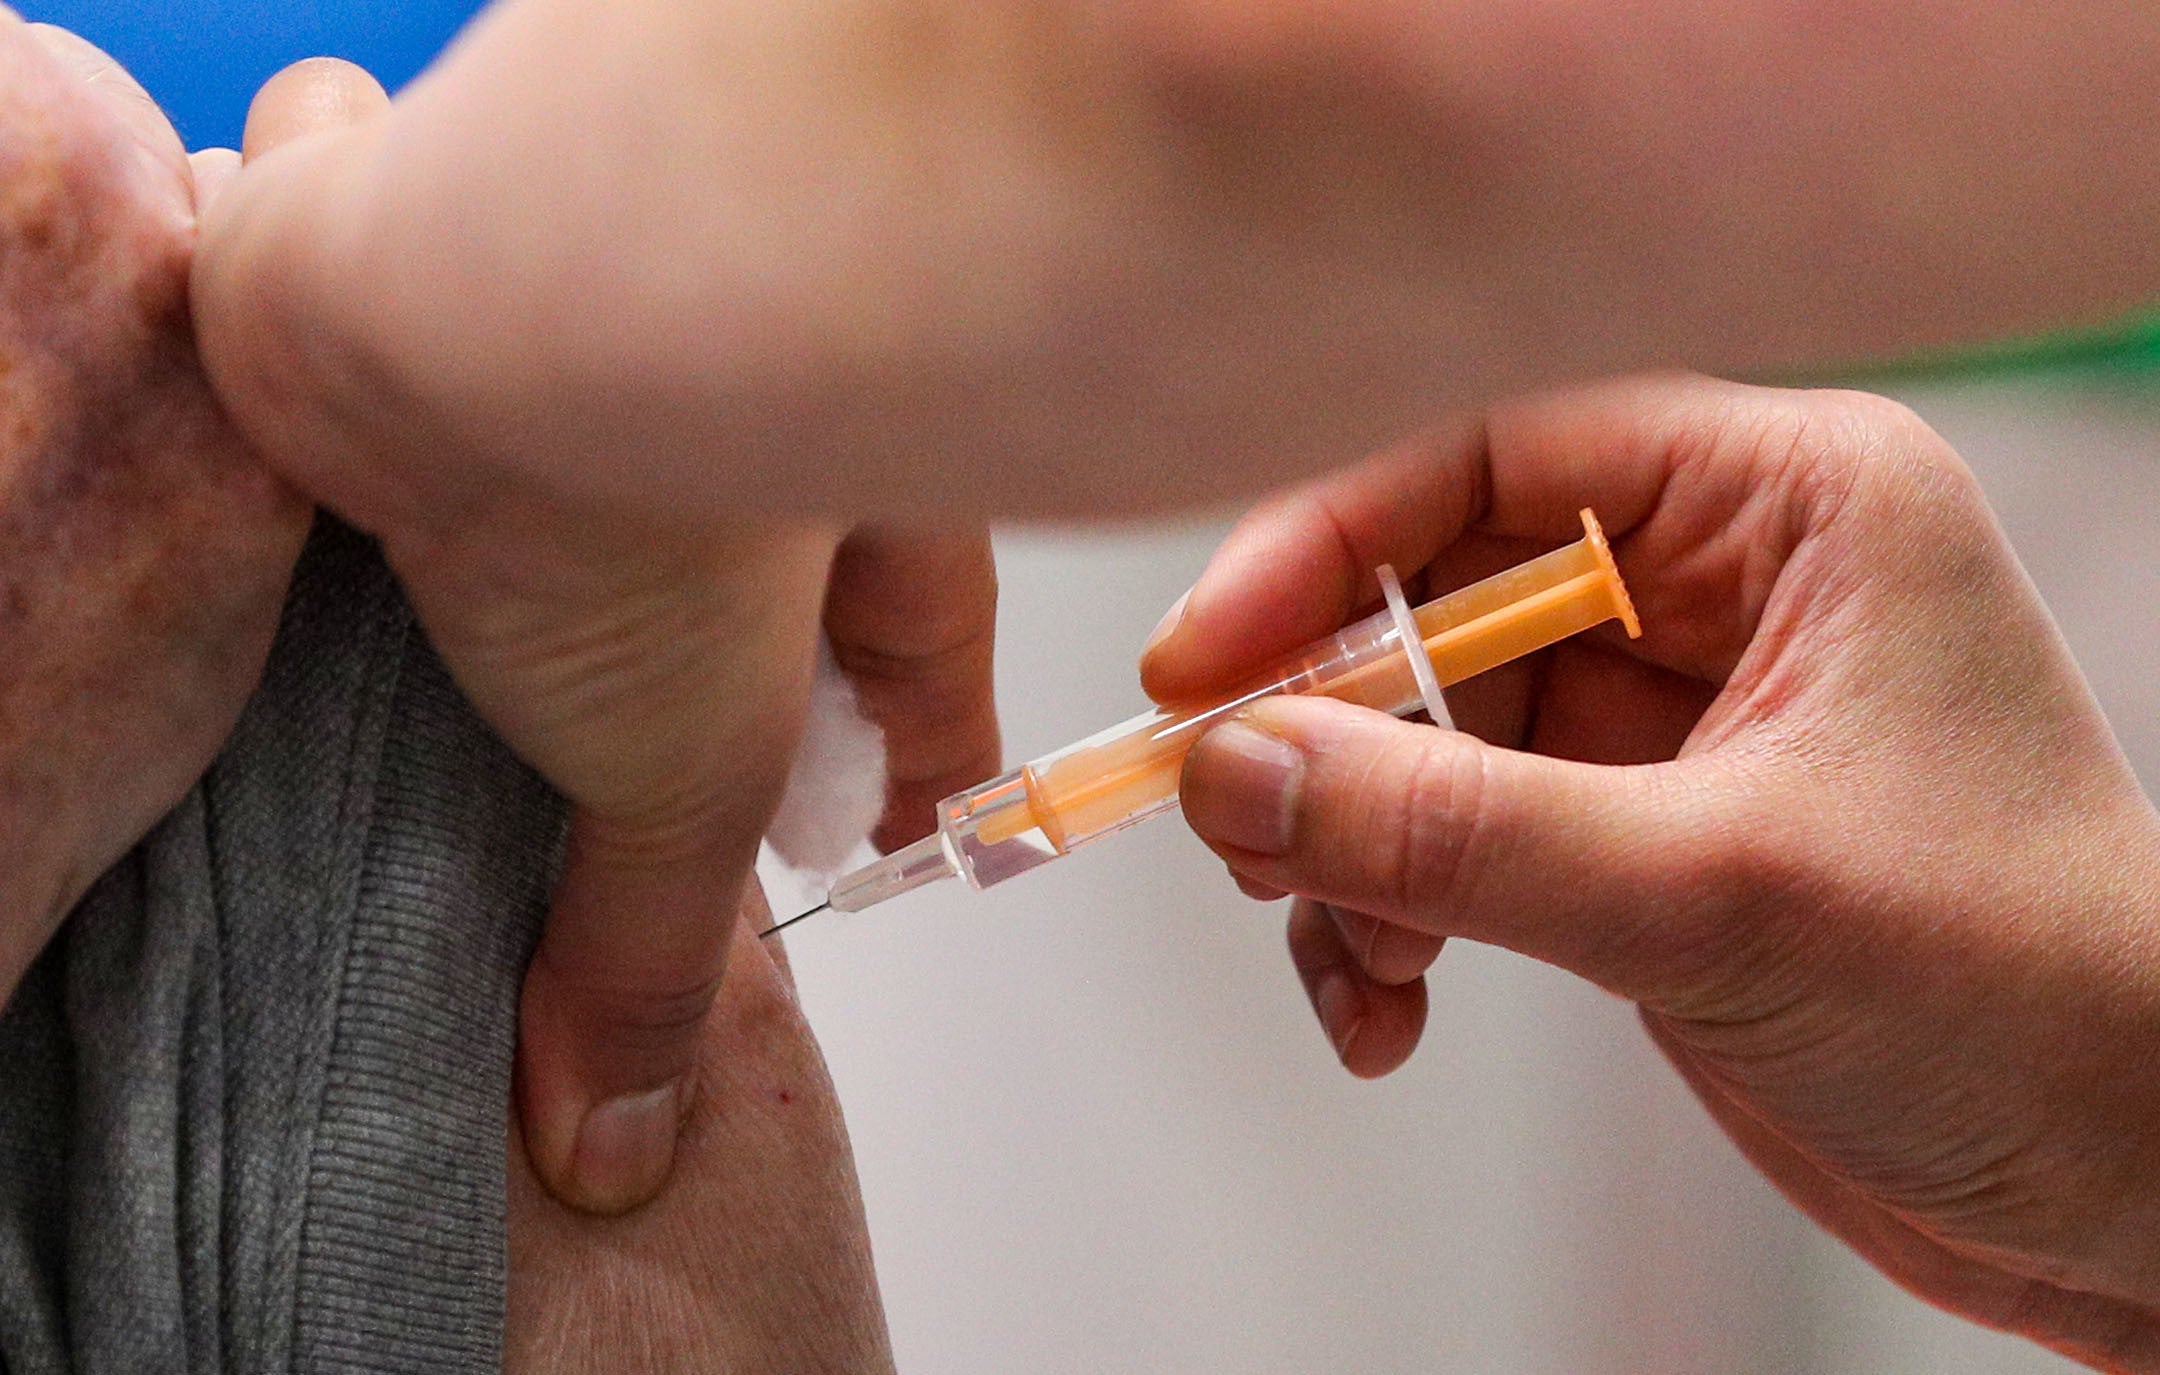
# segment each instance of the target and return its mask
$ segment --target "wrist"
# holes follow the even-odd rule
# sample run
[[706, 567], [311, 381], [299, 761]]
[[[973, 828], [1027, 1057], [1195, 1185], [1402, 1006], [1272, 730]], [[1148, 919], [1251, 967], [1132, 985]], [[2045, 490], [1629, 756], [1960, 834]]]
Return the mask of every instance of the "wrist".
[[2113, 807], [2077, 810], [2070, 826], [2043, 827], [2029, 847], [2012, 844], [1998, 873], [1996, 912], [2026, 912], [2027, 931], [2041, 939], [2011, 955], [2017, 968], [1995, 976], [1994, 1017], [2013, 1031], [1996, 1066], [1997, 1160], [1975, 1180], [1970, 1199], [1988, 1201], [1951, 1228], [1955, 1250], [1995, 1273], [1994, 1281], [1933, 1291], [1931, 1298], [1988, 1325], [2013, 1331], [2108, 1369], [2160, 1369], [2160, 1034], [2160, 820], [2142, 798], [2131, 798], [2132, 817]]

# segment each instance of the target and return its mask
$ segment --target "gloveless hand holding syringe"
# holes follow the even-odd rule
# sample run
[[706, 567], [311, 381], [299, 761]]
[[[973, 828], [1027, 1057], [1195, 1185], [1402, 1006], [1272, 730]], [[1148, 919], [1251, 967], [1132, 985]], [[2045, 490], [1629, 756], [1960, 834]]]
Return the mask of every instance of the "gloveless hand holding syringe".
[[853, 913], [940, 879], [959, 876], [979, 891], [1176, 806], [1185, 753], [1204, 733], [1261, 697], [1290, 693], [1325, 695], [1401, 716], [1424, 707], [1438, 722], [1448, 720], [1440, 689], [1616, 618], [1632, 639], [1641, 633], [1631, 602], [1595, 516], [1585, 509], [1583, 539], [1412, 609], [1390, 568], [1377, 570], [1389, 607], [1296, 652], [1214, 701], [1153, 710], [942, 801], [934, 833], [837, 879], [823, 905], [767, 929], [765, 936], [825, 908]]

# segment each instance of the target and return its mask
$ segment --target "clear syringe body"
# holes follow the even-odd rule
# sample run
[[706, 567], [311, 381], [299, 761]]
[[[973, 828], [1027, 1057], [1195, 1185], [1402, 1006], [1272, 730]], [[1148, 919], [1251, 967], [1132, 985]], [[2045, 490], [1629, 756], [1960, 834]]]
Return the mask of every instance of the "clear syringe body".
[[1440, 686], [1451, 685], [1613, 618], [1633, 637], [1641, 631], [1596, 517], [1585, 509], [1583, 539], [1420, 606], [1412, 614], [1419, 643], [1409, 641], [1392, 612], [1377, 613], [1307, 646], [1210, 702], [1153, 710], [942, 801], [934, 833], [837, 880], [827, 900], [836, 911], [858, 911], [934, 880], [958, 875], [976, 889], [987, 888], [1176, 806], [1184, 755], [1203, 734], [1263, 697], [1291, 693], [1325, 695], [1400, 716], [1416, 710], [1425, 700], [1407, 650], [1425, 655]]

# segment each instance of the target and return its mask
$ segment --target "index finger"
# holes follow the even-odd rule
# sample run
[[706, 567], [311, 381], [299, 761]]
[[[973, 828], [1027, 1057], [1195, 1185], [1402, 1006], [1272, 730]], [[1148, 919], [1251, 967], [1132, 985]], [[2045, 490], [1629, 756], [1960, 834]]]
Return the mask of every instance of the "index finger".
[[1221, 690], [1250, 673], [1345, 624], [1355, 609], [1380, 597], [1373, 570], [1383, 562], [1409, 573], [1421, 568], [1482, 510], [1483, 425], [1460, 425], [1270, 498], [1238, 521], [1184, 600], [1142, 653], [1142, 687], [1157, 701], [1180, 702]]
[[[1639, 651], [1660, 664], [1690, 672], [1715, 672], [1743, 647], [1753, 625], [1751, 600], [1723, 596], [1763, 519], [1779, 525], [1777, 503], [1764, 502], [1744, 521], [1765, 463], [1777, 461], [1782, 445], [1765, 439], [1767, 409], [1783, 408], [1792, 444], [1800, 444], [1807, 413], [1790, 396], [1697, 377], [1669, 376], [1604, 383], [1495, 408], [1476, 423], [1460, 424], [1272, 499], [1240, 521], [1197, 580], [1176, 620], [1142, 654], [1142, 683], [1156, 700], [1175, 702], [1214, 693], [1346, 623], [1359, 609], [1379, 602], [1373, 569], [1386, 562], [1405, 575], [1427, 569], [1425, 595], [1435, 596], [1578, 537], [1580, 507], [1594, 507], [1630, 580], [1647, 632]], [[1717, 557], [1683, 578], [1635, 578], [1642, 567], [1674, 569], [1713, 544]]]
[[930, 832], [939, 800], [998, 773], [1002, 758], [993, 697], [992, 668], [997, 589], [993, 554], [986, 530], [865, 525], [847, 535], [834, 559], [824, 612], [824, 626], [836, 660], [853, 684], [863, 712], [887, 737], [888, 804], [872, 840], [887, 853]]

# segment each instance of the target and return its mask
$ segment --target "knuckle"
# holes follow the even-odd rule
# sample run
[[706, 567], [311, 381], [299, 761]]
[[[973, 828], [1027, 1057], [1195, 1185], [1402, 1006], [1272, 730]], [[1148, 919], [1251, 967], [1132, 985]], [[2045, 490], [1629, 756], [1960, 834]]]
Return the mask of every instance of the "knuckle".
[[1905, 404], [1879, 394], [1851, 389], [1833, 388], [1804, 394], [1811, 408], [1840, 427], [1863, 429], [1870, 432], [1900, 437], [1931, 435], [1932, 431], [1915, 411]]
[[974, 678], [986, 676], [994, 649], [995, 611], [988, 614], [931, 618], [910, 626], [880, 642], [850, 638], [835, 639], [832, 649], [839, 666], [854, 678], [908, 684], [936, 683], [941, 680], [961, 680], [972, 686]]
[[1399, 772], [1381, 769], [1375, 782], [1386, 790], [1372, 805], [1373, 874], [1387, 915], [1409, 916], [1455, 906], [1475, 876], [1475, 851], [1485, 827], [1486, 785], [1483, 751], [1437, 741], [1416, 753]]
[[[574, 1023], [588, 1029], [586, 1033], [604, 1041], [611, 1051], [633, 1058], [668, 1053], [700, 1035], [719, 991], [721, 975], [700, 975], [684, 981], [663, 983], [595, 978], [590, 972], [566, 971], [556, 966], [549, 981], [559, 990]], [[547, 963], [545, 945], [535, 961]]]
[[1978, 481], [1953, 447], [1907, 405], [1889, 398], [1860, 391], [1841, 390], [1808, 394], [1816, 420], [1805, 456], [1833, 493], [1843, 499], [1859, 497], [1868, 508], [1892, 507], [1916, 517], [1944, 508], [1964, 510], [1980, 498]]
[[641, 991], [609, 997], [610, 1021], [633, 1037], [648, 1037], [657, 1041], [671, 1042], [701, 1029], [717, 994], [719, 981], [716, 977], [691, 987]]
[[1871, 393], [1842, 391], [1830, 394], [1835, 424], [1829, 432], [1836, 447], [1854, 455], [1892, 458], [1898, 466], [1916, 467], [1949, 475], [1965, 475], [1965, 466], [1950, 446], [1919, 415], [1903, 403]]

